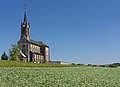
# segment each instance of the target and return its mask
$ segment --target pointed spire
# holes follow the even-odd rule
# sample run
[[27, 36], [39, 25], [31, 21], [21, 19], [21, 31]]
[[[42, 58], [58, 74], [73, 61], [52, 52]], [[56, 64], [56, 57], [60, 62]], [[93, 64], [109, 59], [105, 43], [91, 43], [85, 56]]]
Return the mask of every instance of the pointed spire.
[[25, 5], [24, 16], [24, 22], [27, 22], [26, 13], [26, 3]]

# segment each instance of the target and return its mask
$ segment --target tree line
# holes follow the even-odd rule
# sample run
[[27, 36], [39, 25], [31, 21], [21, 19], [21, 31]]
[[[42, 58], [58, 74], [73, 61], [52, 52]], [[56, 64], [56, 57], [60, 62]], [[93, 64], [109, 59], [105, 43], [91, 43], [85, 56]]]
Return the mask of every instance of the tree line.
[[20, 59], [19, 56], [20, 55], [19, 50], [18, 44], [12, 44], [11, 47], [11, 49], [9, 49], [9, 55], [6, 54], [6, 52], [3, 53], [1, 57], [1, 60], [9, 60], [18, 61]]

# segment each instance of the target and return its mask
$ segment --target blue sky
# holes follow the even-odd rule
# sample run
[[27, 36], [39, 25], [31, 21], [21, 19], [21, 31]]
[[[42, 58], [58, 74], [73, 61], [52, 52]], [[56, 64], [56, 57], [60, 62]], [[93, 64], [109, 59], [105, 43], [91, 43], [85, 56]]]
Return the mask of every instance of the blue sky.
[[20, 25], [22, 20], [23, 22], [24, 10], [24, 5], [26, 2], [27, 6], [27, 20], [30, 22], [31, 26], [31, 38], [35, 40], [42, 41], [49, 45], [50, 46], [51, 56], [51, 60], [59, 60], [77, 63], [90, 64], [106, 64], [116, 62], [120, 62], [120, 8], [120, 1], [118, 0], [0, 0], [0, 56], [4, 51], [8, 53], [8, 49], [10, 49], [12, 44], [16, 43], [19, 40], [20, 36]]

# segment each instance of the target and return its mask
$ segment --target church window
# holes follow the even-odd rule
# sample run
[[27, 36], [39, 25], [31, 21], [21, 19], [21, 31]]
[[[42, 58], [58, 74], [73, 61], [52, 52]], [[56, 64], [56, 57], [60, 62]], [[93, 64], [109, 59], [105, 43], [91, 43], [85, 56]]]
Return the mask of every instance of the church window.
[[23, 49], [25, 46], [26, 45], [22, 45]]
[[22, 48], [22, 52], [23, 54], [23, 50]]
[[30, 46], [32, 49], [32, 44]]

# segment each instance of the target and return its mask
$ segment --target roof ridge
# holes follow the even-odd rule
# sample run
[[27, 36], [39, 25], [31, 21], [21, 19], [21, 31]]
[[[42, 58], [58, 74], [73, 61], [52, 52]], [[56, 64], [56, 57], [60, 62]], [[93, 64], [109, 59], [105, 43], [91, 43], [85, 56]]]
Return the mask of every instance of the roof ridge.
[[30, 42], [38, 45], [47, 45], [41, 41], [36, 41], [32, 39], [30, 39]]

